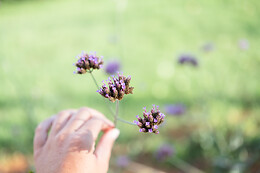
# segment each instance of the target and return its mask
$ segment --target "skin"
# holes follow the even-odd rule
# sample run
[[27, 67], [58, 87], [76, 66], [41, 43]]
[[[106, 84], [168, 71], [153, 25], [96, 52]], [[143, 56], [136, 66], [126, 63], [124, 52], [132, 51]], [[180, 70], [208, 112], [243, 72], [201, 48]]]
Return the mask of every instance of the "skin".
[[[114, 128], [114, 124], [101, 113], [91, 108], [84, 107], [78, 110], [66, 110], [61, 112], [56, 115], [49, 118], [39, 124], [35, 130], [34, 143], [34, 157], [36, 172], [39, 173], [94, 173], [104, 173], [108, 171], [110, 155], [114, 142], [119, 134], [119, 130]], [[95, 142], [98, 135], [103, 130], [103, 134], [95, 149]]]

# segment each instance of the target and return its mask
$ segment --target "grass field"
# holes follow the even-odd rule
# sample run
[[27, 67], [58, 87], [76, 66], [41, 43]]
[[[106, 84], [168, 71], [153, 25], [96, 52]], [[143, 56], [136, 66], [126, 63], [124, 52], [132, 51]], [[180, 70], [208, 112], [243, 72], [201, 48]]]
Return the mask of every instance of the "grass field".
[[[161, 129], [160, 135], [148, 135], [139, 133], [138, 128], [119, 123], [121, 134], [117, 142], [125, 150], [115, 149], [115, 155], [128, 154], [134, 161], [152, 155], [161, 144], [167, 143], [175, 147], [176, 153], [167, 163], [161, 163], [156, 166], [170, 172], [176, 165], [169, 164], [177, 157], [205, 171], [212, 172], [250, 172], [259, 169], [253, 166], [260, 162], [259, 154], [260, 116], [260, 52], [258, 47], [260, 43], [260, 10], [260, 2], [256, 0], [247, 1], [225, 0], [212, 1], [204, 0], [149, 0], [120, 0], [93, 1], [87, 0], [19, 1], [7, 1], [0, 2], [0, 155], [18, 152], [30, 157], [32, 150], [32, 142], [34, 129], [37, 123], [63, 109], [87, 106], [92, 107], [102, 112], [112, 119], [106, 107], [105, 100], [95, 92], [96, 87], [89, 75], [73, 75], [75, 68], [72, 64], [76, 61], [74, 57], [83, 51], [97, 51], [97, 55], [103, 55], [105, 62], [112, 59], [119, 59], [122, 65], [121, 71], [126, 75], [131, 75], [135, 94], [126, 96], [120, 103], [120, 116], [129, 121], [133, 121], [136, 115], [141, 114], [144, 106], [150, 109], [153, 104], [159, 105], [163, 112], [165, 104], [183, 103], [187, 108], [187, 112], [181, 116], [168, 116], [165, 124]], [[180, 65], [177, 60], [182, 53], [189, 53], [195, 55], [198, 61], [198, 66]], [[103, 70], [94, 72], [96, 80], [100, 83], [108, 77]], [[239, 47], [239, 42], [242, 38], [249, 42], [249, 47], [246, 51]], [[215, 48], [209, 52], [203, 51], [202, 46], [211, 42]], [[156, 163], [154, 159], [148, 159], [147, 164]]]

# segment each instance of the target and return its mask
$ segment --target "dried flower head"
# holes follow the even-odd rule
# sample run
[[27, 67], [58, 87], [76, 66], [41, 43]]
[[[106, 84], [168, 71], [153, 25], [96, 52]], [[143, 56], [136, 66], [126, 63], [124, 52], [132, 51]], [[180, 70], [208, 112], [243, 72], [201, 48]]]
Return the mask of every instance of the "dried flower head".
[[166, 144], [162, 144], [164, 145], [161, 145], [158, 149], [155, 154], [157, 160], [162, 161], [164, 161], [170, 157], [174, 154], [174, 148], [170, 145]]
[[144, 107], [143, 118], [139, 117], [138, 115], [136, 116], [138, 120], [133, 122], [140, 128], [139, 132], [141, 132], [148, 133], [146, 132], [158, 134], [159, 133], [158, 128], [159, 125], [163, 123], [165, 115], [162, 113], [160, 111], [158, 106], [153, 105], [153, 107], [150, 112], [147, 112], [146, 107]]
[[106, 85], [103, 80], [103, 84], [102, 86], [97, 92], [103, 96], [103, 97], [108, 98], [110, 101], [114, 102], [117, 100], [122, 100], [124, 95], [131, 94], [133, 94], [133, 91], [134, 87], [130, 87], [129, 85], [131, 80], [131, 76], [126, 77], [118, 73], [118, 77], [117, 78], [113, 76], [111, 81], [110, 76], [107, 81], [107, 85]]
[[120, 66], [121, 66], [119, 61], [110, 61], [112, 62], [108, 62], [105, 68], [105, 72], [108, 74], [113, 75], [111, 74], [115, 74], [120, 70]]
[[100, 69], [102, 66], [103, 62], [102, 58], [104, 57], [98, 58], [100, 57], [96, 56], [96, 52], [92, 53], [90, 51], [89, 55], [88, 53], [83, 52], [77, 57], [78, 59], [75, 65], [77, 68], [75, 73], [80, 74], [85, 74], [87, 72], [91, 72], [95, 69]]
[[190, 64], [194, 66], [197, 66], [198, 65], [198, 61], [197, 60], [193, 55], [187, 54], [183, 54], [179, 56], [178, 62], [181, 64]]

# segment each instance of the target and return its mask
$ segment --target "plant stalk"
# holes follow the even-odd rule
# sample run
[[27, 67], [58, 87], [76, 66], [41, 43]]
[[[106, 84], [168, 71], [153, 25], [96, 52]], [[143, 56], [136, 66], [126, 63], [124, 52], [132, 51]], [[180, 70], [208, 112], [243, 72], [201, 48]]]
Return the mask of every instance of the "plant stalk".
[[174, 160], [170, 161], [169, 162], [177, 168], [185, 172], [190, 173], [188, 172], [197, 173], [203, 173], [205, 172], [193, 166], [182, 160], [175, 157]]
[[92, 75], [92, 71], [88, 72], [90, 73], [93, 80], [97, 88], [98, 90], [99, 88], [99, 87], [95, 78], [93, 74]]
[[116, 100], [116, 112], [114, 118], [114, 124], [116, 128], [118, 118], [119, 104], [119, 100]]

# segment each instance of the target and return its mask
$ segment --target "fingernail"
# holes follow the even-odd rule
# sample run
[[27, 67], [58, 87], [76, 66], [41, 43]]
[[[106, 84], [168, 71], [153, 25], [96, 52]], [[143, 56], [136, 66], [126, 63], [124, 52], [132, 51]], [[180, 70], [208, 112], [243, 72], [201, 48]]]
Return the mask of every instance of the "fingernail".
[[117, 139], [120, 133], [119, 129], [115, 128], [114, 128], [111, 133], [111, 137], [114, 139]]

